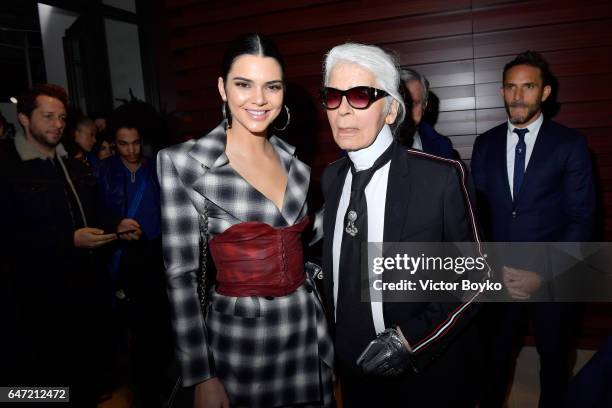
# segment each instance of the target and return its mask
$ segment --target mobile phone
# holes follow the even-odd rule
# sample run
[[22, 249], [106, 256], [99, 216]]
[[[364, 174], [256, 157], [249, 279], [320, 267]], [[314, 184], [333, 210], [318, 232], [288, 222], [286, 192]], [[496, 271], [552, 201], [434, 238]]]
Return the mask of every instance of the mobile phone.
[[119, 236], [127, 234], [136, 232], [137, 230], [135, 229], [131, 229], [133, 230], [128, 230], [120, 232], [115, 233]]

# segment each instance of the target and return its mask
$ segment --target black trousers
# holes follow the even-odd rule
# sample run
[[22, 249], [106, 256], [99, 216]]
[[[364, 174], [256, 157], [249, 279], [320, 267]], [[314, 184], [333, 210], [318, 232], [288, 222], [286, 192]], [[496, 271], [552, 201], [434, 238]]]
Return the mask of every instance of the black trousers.
[[137, 392], [137, 397], [143, 407], [160, 407], [160, 395], [165, 395], [171, 390], [172, 382], [168, 377], [168, 369], [173, 356], [169, 310], [165, 281], [160, 239], [147, 241], [143, 240], [129, 243], [124, 250], [119, 271], [120, 285], [128, 297], [119, 305], [118, 314], [121, 335], [126, 339], [130, 338], [129, 353], [132, 379]]
[[570, 383], [564, 402], [564, 407], [569, 408], [592, 407], [597, 408], [612, 407], [612, 389], [609, 384], [612, 384], [612, 335], [604, 343], [597, 352], [574, 378]]
[[0, 382], [3, 386], [44, 386], [48, 387], [59, 386], [69, 388], [70, 403], [49, 403], [17, 404], [21, 406], [54, 406], [88, 408], [97, 406], [98, 396], [106, 390], [105, 386], [108, 380], [109, 364], [113, 359], [112, 351], [110, 347], [111, 337], [107, 337], [110, 320], [101, 314], [87, 308], [85, 303], [76, 303], [67, 309], [53, 304], [54, 299], [49, 299], [44, 304], [40, 304], [36, 311], [20, 310], [19, 319], [7, 337], [10, 341], [9, 348], [2, 347], [2, 364]]
[[560, 407], [570, 374], [569, 358], [577, 330], [580, 305], [567, 303], [498, 303], [485, 305], [483, 312], [482, 328], [487, 350], [488, 376], [488, 386], [484, 399], [481, 403], [482, 408], [502, 407], [507, 395], [512, 378], [516, 359], [521, 346], [520, 341], [527, 329], [530, 322], [533, 324], [536, 346], [540, 359], [540, 391], [539, 408]]
[[[448, 349], [419, 374], [409, 373], [399, 377], [381, 377], [365, 376], [352, 361], [343, 363], [341, 358], [337, 362], [337, 371], [341, 387], [343, 405], [345, 408], [378, 407], [445, 408], [472, 408], [476, 406], [482, 394], [484, 383], [483, 361], [480, 342], [475, 327], [471, 326], [449, 345]], [[336, 350], [336, 354], [342, 354], [341, 350]]]

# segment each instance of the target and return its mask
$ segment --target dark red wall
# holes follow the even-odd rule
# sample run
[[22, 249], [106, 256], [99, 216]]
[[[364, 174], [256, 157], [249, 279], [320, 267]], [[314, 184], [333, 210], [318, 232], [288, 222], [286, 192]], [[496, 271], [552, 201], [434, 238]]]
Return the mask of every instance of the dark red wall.
[[558, 98], [560, 110], [555, 119], [584, 133], [594, 154], [600, 185], [603, 216], [599, 226], [609, 240], [612, 236], [612, 1], [590, 1], [414, 0], [408, 1], [388, 0], [334, 1], [317, 0], [219, 1], [166, 0], [165, 8], [159, 11], [167, 18], [169, 41], [175, 75], [177, 110], [189, 113], [180, 130], [184, 136], [202, 134], [220, 121], [220, 101], [216, 88], [217, 69], [226, 42], [242, 32], [255, 31], [271, 35], [277, 42], [286, 59], [289, 88], [287, 99], [295, 115], [290, 140], [297, 145], [302, 157], [312, 165], [316, 182], [324, 165], [334, 160], [339, 154], [329, 132], [324, 113], [318, 106], [317, 96], [321, 81], [321, 61], [326, 50], [345, 41], [373, 43], [398, 53], [403, 66], [415, 68], [429, 77], [434, 92], [440, 100], [436, 129], [448, 135], [463, 158], [469, 160], [475, 136], [506, 119], [499, 91], [503, 64], [520, 52], [529, 49], [541, 52], [548, 60], [559, 83]]

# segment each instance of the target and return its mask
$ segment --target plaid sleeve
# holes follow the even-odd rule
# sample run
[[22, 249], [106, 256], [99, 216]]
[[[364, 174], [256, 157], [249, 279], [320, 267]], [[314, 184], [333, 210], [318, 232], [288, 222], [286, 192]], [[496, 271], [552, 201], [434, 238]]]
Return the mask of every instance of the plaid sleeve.
[[196, 274], [199, 264], [200, 235], [199, 230], [199, 215], [190, 198], [188, 190], [183, 183], [168, 151], [164, 150], [159, 153], [157, 167], [161, 190], [163, 256], [166, 270], [167, 287], [170, 304], [172, 325], [175, 337], [176, 352], [181, 368], [184, 386], [190, 386], [215, 376], [212, 353], [208, 345], [205, 325], [198, 299]]

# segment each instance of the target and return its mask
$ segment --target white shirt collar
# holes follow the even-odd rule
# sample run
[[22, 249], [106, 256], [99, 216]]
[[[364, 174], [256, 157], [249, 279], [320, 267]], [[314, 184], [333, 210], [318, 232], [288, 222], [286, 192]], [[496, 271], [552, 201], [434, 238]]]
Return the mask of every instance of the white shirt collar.
[[[540, 111], [540, 113], [537, 119], [528, 126], [527, 127], [528, 131], [529, 129], [528, 135], [531, 136], [537, 136], [537, 134], [543, 122], [543, 115]], [[508, 131], [510, 134], [514, 133], [515, 126], [508, 119]]]
[[386, 123], [377, 136], [374, 142], [369, 146], [356, 151], [349, 151], [348, 156], [353, 163], [357, 171], [365, 170], [371, 167], [374, 163], [386, 150], [390, 146], [393, 141], [393, 136], [390, 128]]
[[413, 137], [413, 142], [411, 147], [414, 149], [421, 151], [423, 151], [422, 140], [421, 136], [420, 138], [420, 134], [417, 129], [414, 134]]

